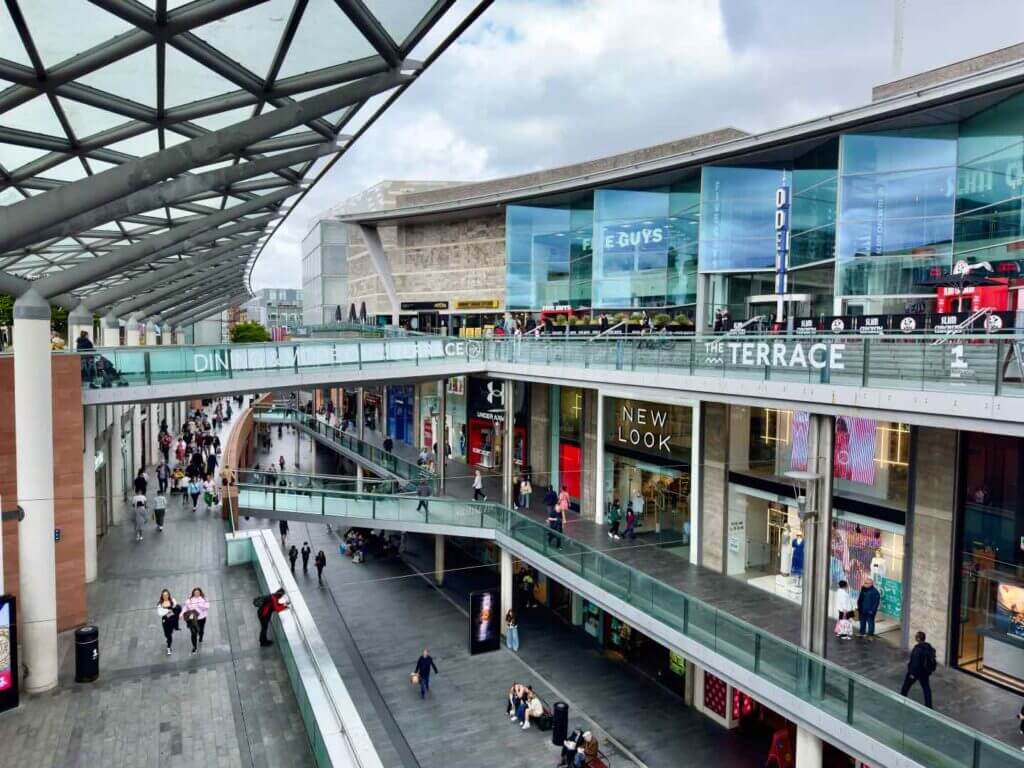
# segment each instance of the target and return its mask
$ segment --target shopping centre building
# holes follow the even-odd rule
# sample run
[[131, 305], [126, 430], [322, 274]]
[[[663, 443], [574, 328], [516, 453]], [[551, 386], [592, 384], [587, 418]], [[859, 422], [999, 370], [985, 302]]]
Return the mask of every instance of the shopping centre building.
[[[694, 330], [748, 333], [782, 327], [800, 333], [855, 333], [865, 338], [995, 331], [1019, 327], [1024, 237], [1024, 92], [1013, 73], [1023, 50], [1018, 47], [876, 87], [871, 104], [756, 136], [729, 128], [594, 161], [519, 176], [398, 196], [390, 207], [342, 215], [366, 269], [378, 265], [366, 303], [381, 322], [396, 317], [473, 336], [513, 315], [523, 321], [557, 318], [549, 334], [594, 334], [642, 311], [652, 317], [657, 336]], [[965, 421], [979, 414], [952, 411], [944, 428], [862, 416], [855, 409], [835, 419], [831, 590], [844, 578], [856, 589], [867, 576], [884, 588], [879, 626], [906, 647], [923, 628], [949, 664], [1024, 689], [1024, 663], [1017, 665], [1016, 606], [1024, 604], [1024, 584], [1017, 579], [1024, 538], [1024, 497], [1017, 484], [1020, 436], [974, 431]], [[802, 579], [791, 558], [802, 528], [788, 472], [807, 469], [809, 412], [770, 404], [686, 402], [652, 402], [601, 394], [584, 387], [535, 382], [517, 386], [515, 465], [567, 485], [582, 515], [598, 517], [615, 498], [642, 513], [647, 531], [664, 535], [678, 554], [799, 603]], [[500, 467], [501, 422], [487, 416], [488, 380], [449, 379], [446, 428], [453, 453], [482, 468]], [[429, 385], [402, 435], [437, 435], [435, 393]], [[768, 363], [738, 341], [725, 341], [722, 353]], [[485, 265], [503, 263], [503, 281]]]
[[[391, 3], [277, 4], [214, 0], [172, 8], [105, 2], [130, 27], [50, 70], [33, 53], [31, 4], [9, 0], [21, 62], [1, 58], [0, 151], [19, 162], [0, 162], [0, 289], [13, 296], [13, 354], [0, 357], [0, 484], [0, 711], [0, 737], [14, 760], [61, 763], [471, 766], [487, 759], [553, 765], [571, 727], [598, 733], [603, 751], [588, 766], [679, 766], [682, 754], [710, 764], [988, 768], [1024, 764], [1016, 714], [1024, 684], [1024, 455], [1024, 346], [1019, 304], [1024, 226], [1024, 46], [876, 87], [870, 104], [756, 136], [731, 127], [572, 166], [472, 184], [385, 181], [316, 224], [302, 243], [305, 336], [262, 344], [222, 344], [219, 313], [251, 296], [252, 265], [324, 157], [333, 162], [488, 6], [465, 10], [440, 42], [428, 34], [452, 4], [424, 2], [416, 18]], [[200, 453], [212, 485], [170, 495], [166, 529], [153, 521], [164, 450], [173, 468], [186, 463], [170, 447], [200, 409], [223, 445]], [[840, 640], [833, 632], [841, 583], [855, 596], [871, 580], [880, 592], [872, 639]], [[537, 686], [554, 735], [509, 731], [503, 702], [516, 680]], [[919, 631], [936, 649], [935, 712], [900, 688]], [[120, 93], [146, 48], [160, 45], [158, 75], [153, 109]], [[207, 647], [190, 609], [191, 655], [165, 591], [192, 596], [209, 593]], [[431, 689], [410, 686], [410, 669], [427, 646], [439, 663]], [[298, 546], [325, 556], [326, 574], [297, 570]], [[548, 490], [566, 494], [565, 526], [549, 526]], [[281, 588], [291, 607], [257, 617], [258, 599]], [[15, 111], [23, 102], [45, 110], [43, 123]], [[90, 4], [82, 25], [111, 21]]]

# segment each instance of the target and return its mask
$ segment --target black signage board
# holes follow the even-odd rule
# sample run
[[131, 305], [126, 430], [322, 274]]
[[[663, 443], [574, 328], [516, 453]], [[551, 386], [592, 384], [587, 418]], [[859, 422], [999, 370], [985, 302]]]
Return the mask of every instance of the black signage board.
[[498, 590], [483, 590], [470, 593], [469, 632], [469, 654], [474, 655], [498, 650], [500, 646], [500, 598]]
[[427, 311], [448, 310], [449, 304], [447, 301], [426, 301], [422, 302], [401, 302], [400, 307], [402, 311]]

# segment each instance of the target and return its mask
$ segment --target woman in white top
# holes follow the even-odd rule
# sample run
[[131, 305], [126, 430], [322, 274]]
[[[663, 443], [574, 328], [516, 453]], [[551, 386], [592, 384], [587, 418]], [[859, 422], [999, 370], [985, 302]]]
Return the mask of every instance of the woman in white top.
[[849, 592], [847, 580], [840, 580], [836, 591], [834, 603], [838, 616], [835, 632], [840, 639], [852, 639], [853, 631], [852, 619], [857, 604]]
[[476, 469], [474, 473], [474, 477], [472, 485], [474, 493], [473, 494], [473, 500], [477, 501], [481, 499], [486, 500], [487, 496], [483, 491], [483, 485], [482, 476], [480, 470]]
[[163, 631], [166, 641], [166, 654], [171, 656], [172, 650], [173, 632], [179, 629], [179, 616], [181, 609], [173, 598], [169, 590], [163, 589], [158, 602], [158, 614], [161, 620]]

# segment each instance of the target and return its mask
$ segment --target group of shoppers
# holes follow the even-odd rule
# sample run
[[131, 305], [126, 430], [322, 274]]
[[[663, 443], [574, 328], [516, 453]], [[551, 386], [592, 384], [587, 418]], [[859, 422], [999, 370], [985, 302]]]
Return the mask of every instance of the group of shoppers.
[[203, 642], [210, 605], [203, 589], [195, 586], [184, 604], [179, 604], [172, 596], [169, 589], [162, 590], [158, 603], [158, 614], [160, 618], [168, 656], [172, 655], [174, 633], [180, 630], [182, 619], [189, 629], [193, 654], [197, 653], [199, 647]]

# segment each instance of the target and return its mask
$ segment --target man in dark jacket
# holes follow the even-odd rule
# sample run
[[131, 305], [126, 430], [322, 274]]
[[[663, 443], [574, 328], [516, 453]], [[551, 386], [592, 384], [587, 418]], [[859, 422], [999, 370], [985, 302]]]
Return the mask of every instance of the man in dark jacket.
[[430, 486], [425, 478], [421, 478], [418, 484], [417, 493], [419, 500], [416, 511], [423, 511], [428, 514], [429, 510], [427, 499], [430, 495]]
[[308, 574], [308, 566], [311, 553], [311, 548], [308, 544], [308, 542], [303, 542], [303, 545], [300, 551], [301, 553], [304, 574]]
[[925, 706], [933, 709], [930, 682], [930, 676], [935, 670], [937, 665], [935, 648], [926, 641], [926, 636], [924, 632], [918, 631], [915, 636], [916, 644], [912, 650], [908, 664], [908, 670], [901, 688], [901, 695], [906, 696], [914, 682], [919, 682], [922, 688]]
[[872, 579], [866, 578], [860, 591], [857, 602], [858, 613], [860, 624], [860, 635], [873, 637], [875, 633], [875, 619], [881, 600], [880, 592], [874, 587]]
[[434, 661], [430, 655], [428, 649], [425, 648], [421, 656], [417, 660], [414, 672], [419, 675], [419, 682], [421, 695], [421, 699], [425, 698], [425, 694], [429, 689], [429, 681], [431, 669], [436, 673], [438, 670]]

